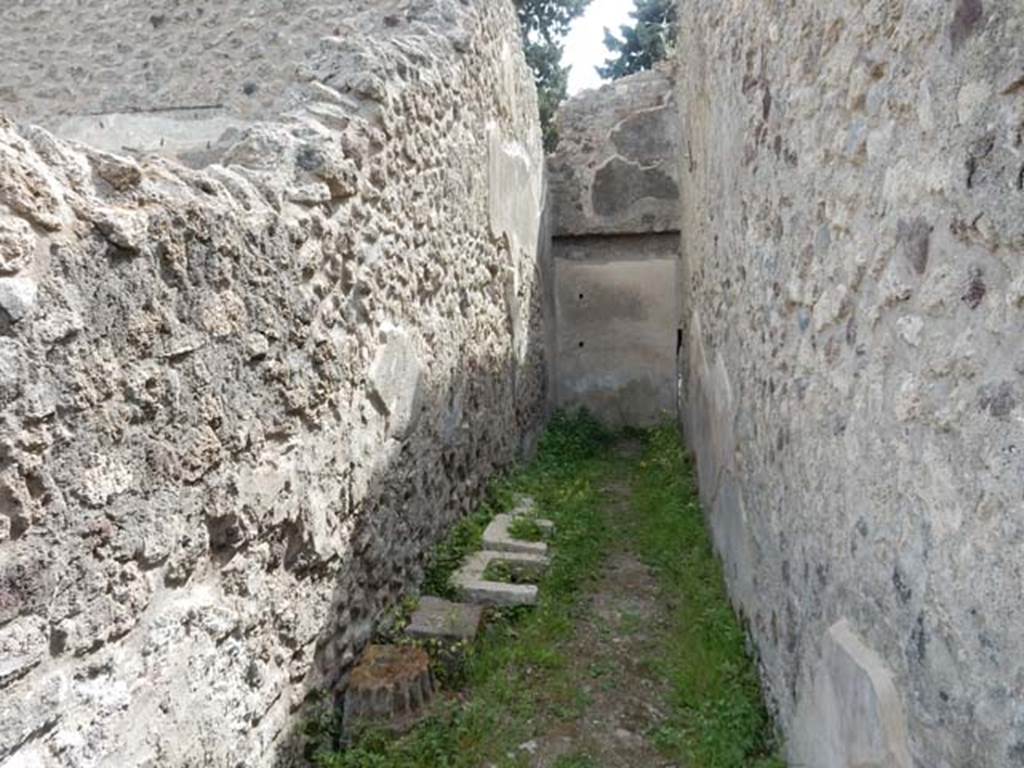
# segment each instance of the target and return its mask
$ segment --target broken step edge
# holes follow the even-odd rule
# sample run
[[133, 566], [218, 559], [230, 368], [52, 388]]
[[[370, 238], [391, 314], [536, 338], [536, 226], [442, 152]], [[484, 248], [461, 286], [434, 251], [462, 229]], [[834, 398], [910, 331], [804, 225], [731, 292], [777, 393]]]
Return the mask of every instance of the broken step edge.
[[551, 521], [537, 516], [537, 506], [536, 502], [531, 496], [516, 496], [515, 506], [508, 514], [514, 518], [525, 518], [532, 521], [548, 535], [552, 534], [555, 529], [555, 524]]

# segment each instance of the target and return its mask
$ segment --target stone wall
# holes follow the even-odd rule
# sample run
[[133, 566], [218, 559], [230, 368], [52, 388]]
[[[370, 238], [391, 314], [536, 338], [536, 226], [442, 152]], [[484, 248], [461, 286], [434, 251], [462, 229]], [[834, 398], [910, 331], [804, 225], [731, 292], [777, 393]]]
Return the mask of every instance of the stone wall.
[[[351, 32], [353, 19], [339, 13], [339, 5], [315, 0], [189, 0], [142, 3], [135, 0], [105, 0], [100, 4], [71, 0], [13, 0], [6, 4], [0, 27], [5, 66], [0, 78], [0, 105], [11, 119], [40, 123], [59, 116], [223, 108], [250, 118], [274, 118], [296, 83], [312, 74], [308, 63], [330, 37], [340, 37]], [[398, 5], [390, 1], [376, 18], [359, 14], [366, 2], [344, 4], [363, 22], [379, 21]]]
[[686, 311], [685, 427], [697, 457], [703, 497], [736, 604], [749, 623], [795, 764], [817, 766], [1005, 767], [1024, 764], [1024, 613], [1021, 606], [1024, 357], [1019, 344], [1024, 328], [1024, 9], [1018, 0], [767, 2], [683, 0], [678, 85], [683, 128], [683, 305]]
[[[349, 64], [337, 70], [363, 71], [377, 53], [370, 47], [349, 60], [351, 39], [382, 37], [399, 25], [420, 31], [453, 23], [453, 3], [404, 0], [324, 2], [320, 0], [181, 0], [144, 3], [134, 0], [105, 0], [101, 3], [72, 0], [8, 0], [0, 19], [0, 47], [4, 51], [0, 73], [0, 111], [15, 121], [36, 123], [61, 136], [112, 151], [136, 150], [175, 153], [198, 164], [208, 161], [207, 147], [232, 142], [249, 122], [273, 118], [308, 101], [321, 84], [333, 85], [338, 72], [317, 72], [317, 62], [326, 58]], [[359, 84], [360, 90], [374, 91], [386, 85], [370, 75]]]
[[677, 297], [677, 266], [679, 253], [678, 116], [669, 69], [661, 69], [624, 78], [594, 91], [586, 91], [563, 105], [557, 116], [559, 143], [549, 162], [555, 329], [554, 398], [562, 408], [586, 407], [604, 421], [614, 425], [648, 426], [673, 418], [676, 403]]
[[[543, 421], [545, 401], [542, 306], [536, 277], [543, 162], [533, 82], [523, 60], [511, 3], [481, 0], [467, 4], [431, 2], [431, 24], [408, 3], [362, 15], [357, 3], [334, 3], [323, 21], [361, 33], [281, 45], [306, 54], [308, 80], [289, 120], [248, 126], [201, 172], [167, 159], [120, 157], [55, 138], [44, 130], [0, 119], [0, 766], [265, 766], [288, 756], [301, 703], [313, 688], [340, 683], [380, 613], [421, 577], [424, 554], [452, 522], [474, 506], [491, 472], [512, 462]], [[203, 5], [228, 39], [241, 20], [215, 15], [213, 3], [122, 3], [95, 6], [131, 14], [122, 28], [78, 30], [82, 45], [110, 41], [111, 50], [144, 52], [167, 29]], [[55, 97], [74, 86], [40, 44], [33, 66], [18, 70], [14, 97], [33, 104], [54, 70]], [[19, 3], [2, 21], [59, 43], [60, 35], [38, 3]], [[50, 7], [85, 13], [86, 3], [51, 3]], [[277, 80], [260, 77], [260, 95]]]

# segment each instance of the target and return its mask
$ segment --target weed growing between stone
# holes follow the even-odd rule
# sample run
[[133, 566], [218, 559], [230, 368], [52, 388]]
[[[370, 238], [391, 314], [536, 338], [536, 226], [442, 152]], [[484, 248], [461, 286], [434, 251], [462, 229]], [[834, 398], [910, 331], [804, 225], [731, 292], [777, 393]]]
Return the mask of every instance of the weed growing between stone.
[[521, 517], [515, 519], [509, 527], [509, 534], [514, 538], [525, 541], [538, 542], [544, 540], [544, 531], [535, 521], [529, 518]]
[[[566, 663], [558, 648], [571, 634], [580, 591], [599, 569], [609, 541], [596, 482], [608, 465], [603, 449], [611, 437], [587, 416], [557, 417], [542, 441], [537, 459], [526, 469], [500, 482], [482, 509], [460, 523], [435, 554], [423, 587], [423, 593], [454, 598], [448, 580], [466, 554], [478, 547], [484, 528], [495, 513], [512, 508], [517, 493], [529, 493], [558, 528], [552, 543], [558, 554], [541, 582], [541, 601], [535, 609], [514, 608], [495, 612], [465, 662], [465, 690], [436, 706], [434, 714], [400, 739], [380, 731], [361, 732], [345, 752], [321, 748], [313, 760], [319, 768], [475, 768], [489, 760], [500, 766], [517, 764], [507, 754], [532, 736], [535, 716], [545, 712], [569, 718], [579, 709], [574, 683], [565, 673]], [[331, 723], [325, 725], [317, 721], [306, 731], [326, 743], [332, 742]]]
[[[700, 513], [691, 469], [671, 428], [629, 436], [646, 444], [643, 458], [622, 458], [613, 451], [614, 438], [587, 416], [556, 416], [532, 465], [497, 483], [488, 503], [458, 526], [436, 553], [423, 592], [453, 598], [447, 580], [466, 554], [478, 546], [482, 532], [495, 513], [512, 508], [519, 493], [532, 495], [542, 516], [554, 520], [553, 562], [540, 581], [539, 606], [495, 611], [456, 673], [444, 680], [448, 689], [427, 718], [402, 737], [375, 730], [356, 734], [345, 751], [334, 750], [338, 724], [331, 718], [310, 723], [309, 733], [321, 744], [314, 761], [318, 768], [477, 768], [485, 764], [505, 768], [530, 765], [530, 751], [519, 748], [556, 727], [581, 721], [589, 703], [571, 666], [569, 646], [606, 557], [617, 548], [629, 547], [655, 570], [659, 587], [678, 609], [656, 645], [649, 667], [671, 683], [672, 700], [664, 704], [669, 716], [649, 737], [667, 759], [695, 768], [774, 767], [771, 723], [761, 703], [755, 667], [745, 652], [743, 634], [730, 608]], [[610, 515], [603, 490], [610, 476], [633, 486], [631, 515]], [[601, 764], [584, 749], [557, 758], [559, 768], [587, 768]], [[600, 672], [614, 686], [614, 669]]]
[[543, 567], [517, 563], [499, 562], [489, 564], [483, 574], [483, 579], [515, 584], [535, 584], [543, 575]]

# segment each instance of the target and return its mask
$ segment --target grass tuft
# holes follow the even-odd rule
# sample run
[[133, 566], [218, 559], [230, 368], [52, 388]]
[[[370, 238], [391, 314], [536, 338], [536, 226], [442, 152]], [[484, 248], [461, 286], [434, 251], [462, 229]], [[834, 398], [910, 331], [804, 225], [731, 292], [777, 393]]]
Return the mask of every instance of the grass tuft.
[[511, 522], [508, 531], [510, 536], [521, 541], [536, 542], [542, 541], [544, 537], [544, 531], [534, 520], [523, 517], [518, 517]]

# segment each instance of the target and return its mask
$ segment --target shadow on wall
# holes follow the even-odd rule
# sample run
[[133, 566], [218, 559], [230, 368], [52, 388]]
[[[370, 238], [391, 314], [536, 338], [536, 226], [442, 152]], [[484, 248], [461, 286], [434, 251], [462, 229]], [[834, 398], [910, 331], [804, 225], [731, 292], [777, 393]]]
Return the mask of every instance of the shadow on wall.
[[[526, 346], [527, 366], [507, 357], [467, 357], [454, 377], [442, 386], [422, 388], [417, 396], [419, 417], [405, 436], [392, 438], [367, 481], [366, 495], [351, 510], [349, 548], [341, 562], [329, 613], [316, 641], [315, 666], [304, 705], [291, 720], [274, 764], [281, 767], [305, 764], [303, 754], [307, 742], [303, 730], [307, 717], [314, 713], [321, 691], [339, 705], [350, 670], [373, 635], [380, 616], [409, 594], [415, 594], [434, 549], [456, 522], [477, 508], [484, 498], [489, 480], [515, 461], [530, 458], [545, 422], [543, 325], [534, 321]], [[493, 403], [514, 403], [511, 413], [501, 414]], [[541, 314], [539, 300], [531, 311], [535, 321]], [[431, 425], [431, 416], [440, 416], [440, 430]], [[305, 569], [300, 556], [297, 562], [300, 575]]]

